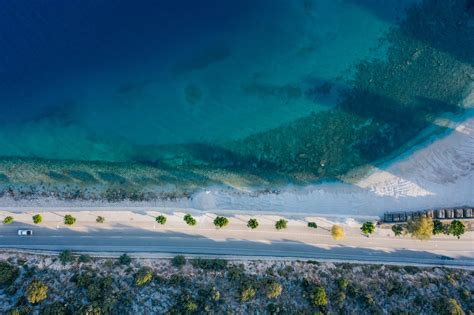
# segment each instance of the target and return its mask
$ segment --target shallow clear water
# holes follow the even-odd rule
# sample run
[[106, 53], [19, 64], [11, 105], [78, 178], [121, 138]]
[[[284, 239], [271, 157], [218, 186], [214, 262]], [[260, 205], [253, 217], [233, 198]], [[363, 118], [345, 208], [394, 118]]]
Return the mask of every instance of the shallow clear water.
[[[201, 169], [240, 173], [261, 178], [282, 178], [304, 182], [325, 178], [334, 178], [354, 167], [373, 162], [396, 151], [430, 124], [429, 119], [445, 112], [454, 112], [472, 72], [472, 28], [469, 8], [461, 1], [448, 9], [428, 0], [420, 10], [405, 17], [404, 10], [416, 1], [389, 1], [385, 3], [370, 0], [232, 1], [205, 0], [201, 1], [44, 1], [30, 2], [7, 0], [0, 4], [0, 156], [60, 160], [152, 163], [157, 168]], [[452, 83], [444, 84], [446, 74], [452, 74]], [[438, 27], [444, 27], [442, 35], [437, 35]], [[376, 57], [378, 63], [367, 63]]]

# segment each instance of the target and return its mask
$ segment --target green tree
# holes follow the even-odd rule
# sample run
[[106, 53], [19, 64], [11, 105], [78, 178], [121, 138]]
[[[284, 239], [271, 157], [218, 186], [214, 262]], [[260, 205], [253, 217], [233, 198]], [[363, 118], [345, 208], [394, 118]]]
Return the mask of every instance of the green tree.
[[76, 218], [71, 215], [67, 214], [69, 215], [65, 215], [64, 220], [64, 224], [68, 225], [72, 225], [76, 222]]
[[433, 221], [431, 217], [422, 217], [417, 219], [408, 221], [407, 228], [408, 232], [412, 235], [412, 237], [416, 238], [420, 240], [429, 240], [433, 234], [433, 229], [434, 225]]
[[227, 226], [229, 222], [228, 218], [219, 216], [217, 216], [214, 220], [214, 224], [216, 227], [221, 228]]
[[96, 221], [98, 223], [104, 223], [105, 221], [105, 217], [101, 216], [97, 216]]
[[307, 226], [310, 228], [312, 228], [316, 229], [317, 227], [317, 226], [316, 222], [308, 222]]
[[166, 216], [162, 215], [160, 215], [155, 218], [156, 222], [162, 225], [164, 225], [167, 221], [167, 220]]
[[368, 221], [368, 222], [363, 223], [360, 229], [361, 229], [362, 233], [367, 236], [374, 233], [375, 229], [375, 226], [373, 222]]
[[345, 291], [347, 288], [349, 284], [349, 281], [345, 278], [342, 277], [338, 279], [337, 282], [339, 289]]
[[81, 254], [78, 258], [78, 262], [83, 263], [87, 263], [91, 261], [92, 259], [90, 255], [85, 254]]
[[465, 313], [457, 300], [452, 298], [450, 298], [445, 301], [444, 310], [445, 308], [445, 314], [450, 315], [464, 315]]
[[144, 267], [138, 270], [138, 271], [135, 275], [134, 281], [135, 285], [140, 286], [142, 286], [148, 284], [153, 278], [153, 273], [151, 269], [149, 268]]
[[14, 218], [12, 216], [8, 216], [4, 218], [3, 223], [6, 224], [10, 224], [14, 222]]
[[129, 256], [125, 253], [120, 256], [119, 255], [118, 262], [121, 265], [130, 265], [130, 264], [132, 260], [130, 256]]
[[448, 230], [449, 234], [451, 234], [455, 236], [459, 239], [461, 235], [463, 235], [465, 232], [465, 227], [463, 223], [461, 221], [457, 220], [453, 220], [450, 224]]
[[240, 300], [244, 302], [250, 300], [254, 298], [256, 294], [256, 290], [254, 287], [250, 286], [246, 285], [248, 286], [243, 287], [240, 294]]
[[275, 228], [278, 230], [286, 229], [287, 227], [288, 221], [283, 219], [278, 220], [275, 224]]
[[196, 220], [192, 215], [188, 214], [187, 213], [184, 217], [184, 221], [189, 225], [192, 226], [196, 225], [197, 221]]
[[182, 255], [178, 255], [173, 258], [172, 258], [171, 262], [173, 266], [179, 268], [183, 267], [186, 263], [186, 258]]
[[40, 281], [32, 281], [29, 285], [26, 290], [26, 297], [29, 303], [34, 304], [38, 303], [46, 299], [48, 295], [48, 289], [49, 289], [47, 285]]
[[265, 289], [267, 298], [272, 299], [279, 297], [281, 295], [283, 287], [282, 286], [279, 282], [275, 281], [271, 281], [269, 282], [268, 282]]
[[12, 284], [15, 281], [19, 274], [19, 269], [15, 266], [5, 261], [0, 261], [0, 286], [4, 286]]
[[32, 219], [35, 224], [39, 224], [41, 223], [43, 219], [41, 215], [39, 214], [37, 214], [33, 216]]
[[402, 235], [402, 234], [404, 230], [403, 226], [399, 224], [394, 224], [396, 225], [392, 225], [392, 230], [395, 235], [395, 236], [399, 236]]
[[319, 286], [314, 289], [312, 297], [313, 304], [316, 306], [325, 306], [329, 303], [328, 302], [326, 291], [323, 287], [322, 287]]
[[433, 235], [435, 235], [440, 234], [445, 232], [445, 229], [443, 223], [439, 220], [433, 220]]
[[73, 253], [69, 250], [63, 250], [59, 255], [59, 259], [62, 264], [65, 265], [74, 261], [74, 257]]
[[252, 218], [248, 220], [247, 227], [251, 228], [252, 229], [256, 229], [259, 225], [258, 221], [256, 220], [258, 219]]

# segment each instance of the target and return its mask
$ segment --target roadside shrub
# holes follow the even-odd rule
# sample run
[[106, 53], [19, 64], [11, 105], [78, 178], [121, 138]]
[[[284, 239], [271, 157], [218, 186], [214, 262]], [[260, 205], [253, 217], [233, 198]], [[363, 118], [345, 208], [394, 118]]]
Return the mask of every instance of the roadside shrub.
[[101, 216], [97, 216], [96, 221], [96, 223], [104, 223], [105, 222], [105, 218]]
[[278, 230], [286, 229], [287, 227], [287, 225], [288, 221], [283, 219], [278, 220], [275, 224], [275, 228]]
[[186, 258], [182, 255], [178, 255], [173, 258], [172, 257], [171, 264], [175, 267], [180, 268], [186, 264]]
[[90, 255], [85, 254], [81, 254], [78, 258], [78, 262], [81, 263], [87, 263], [91, 261], [92, 259]]
[[445, 228], [443, 223], [439, 220], [433, 220], [433, 235], [437, 235], [440, 234], [445, 233]]
[[448, 230], [449, 234], [451, 234], [455, 236], [459, 239], [461, 235], [463, 235], [465, 231], [465, 227], [463, 223], [461, 221], [457, 220], [453, 220], [450, 224]]
[[199, 268], [205, 270], [220, 271], [226, 269], [227, 265], [227, 260], [221, 259], [207, 259], [198, 258], [191, 260], [191, 265], [195, 268]]
[[374, 233], [375, 229], [375, 226], [373, 222], [368, 221], [368, 222], [363, 223], [360, 229], [361, 229], [362, 233], [367, 236]]
[[349, 281], [345, 278], [342, 277], [337, 280], [337, 283], [340, 290], [345, 291], [347, 288], [349, 284]]
[[32, 219], [35, 224], [38, 224], [42, 222], [42, 216], [39, 214], [37, 214], [33, 216]]
[[130, 256], [129, 256], [125, 253], [120, 256], [119, 255], [118, 262], [121, 265], [128, 265], [130, 264], [132, 260]]
[[4, 218], [3, 223], [6, 224], [10, 224], [14, 222], [14, 218], [12, 216], [8, 216]]
[[63, 250], [59, 255], [59, 259], [62, 264], [65, 265], [74, 261], [74, 257], [73, 253], [69, 250]]
[[281, 295], [282, 291], [283, 288], [281, 284], [276, 281], [271, 281], [267, 283], [266, 288], [266, 294], [267, 298], [272, 299], [279, 297]]
[[329, 303], [328, 302], [326, 291], [323, 287], [321, 287], [319, 286], [315, 288], [312, 297], [312, 301], [315, 306], [325, 306]]
[[67, 310], [65, 306], [65, 305], [58, 301], [48, 305], [41, 310], [41, 315], [65, 315], [67, 314]]
[[399, 236], [402, 235], [402, 234], [404, 230], [403, 226], [399, 224], [395, 224], [397, 225], [392, 225], [391, 230], [392, 228], [392, 230], [395, 235], [395, 236]]
[[429, 240], [433, 234], [434, 223], [433, 222], [432, 218], [428, 217], [422, 217], [417, 219], [408, 221], [407, 228], [408, 232], [415, 238], [421, 240]]
[[38, 303], [46, 299], [48, 295], [48, 289], [49, 289], [47, 285], [40, 281], [32, 281], [28, 286], [26, 290], [26, 297], [29, 303], [34, 304]]
[[345, 232], [342, 226], [338, 225], [333, 225], [331, 229], [331, 235], [334, 240], [341, 240], [345, 238]]
[[249, 220], [247, 224], [247, 228], [248, 227], [252, 229], [256, 229], [259, 225], [258, 221], [256, 220], [258, 219], [252, 218], [250, 219]]
[[155, 218], [156, 222], [162, 225], [163, 225], [167, 222], [167, 218], [165, 216], [161, 215], [160, 215]]
[[221, 228], [227, 226], [229, 222], [228, 218], [219, 216], [214, 219], [214, 225], [219, 228]]
[[71, 215], [67, 214], [69, 215], [65, 215], [64, 220], [64, 224], [68, 225], [72, 225], [76, 222], [76, 218]]
[[19, 269], [15, 266], [5, 261], [0, 261], [0, 286], [4, 286], [12, 284], [15, 281], [19, 274]]
[[136, 273], [134, 278], [134, 282], [136, 286], [142, 286], [148, 284], [153, 278], [153, 273], [151, 269], [149, 268], [143, 267]]
[[308, 222], [307, 226], [310, 228], [312, 228], [316, 229], [317, 227], [317, 226], [316, 222]]
[[184, 220], [188, 225], [192, 226], [196, 225], [197, 221], [196, 220], [192, 215], [188, 214], [186, 214], [183, 219], [184, 219]]
[[254, 287], [250, 286], [246, 286], [242, 288], [240, 294], [240, 300], [243, 302], [248, 301], [254, 298], [256, 294], [256, 290]]

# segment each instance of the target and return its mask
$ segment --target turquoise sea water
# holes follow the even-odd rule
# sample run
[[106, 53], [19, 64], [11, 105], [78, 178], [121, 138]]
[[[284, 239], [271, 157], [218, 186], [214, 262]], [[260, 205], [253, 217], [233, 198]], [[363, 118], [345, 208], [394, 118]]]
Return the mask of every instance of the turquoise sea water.
[[[430, 125], [433, 118], [446, 112], [460, 112], [458, 104], [473, 78], [473, 11], [468, 2], [343, 0], [247, 1], [150, 1], [7, 1], [0, 2], [0, 156], [3, 160], [0, 167], [6, 183], [32, 181], [87, 182], [83, 177], [89, 175], [93, 182], [143, 183], [129, 174], [149, 173], [145, 181], [159, 184], [176, 183], [180, 178], [215, 183], [231, 176], [243, 176], [246, 185], [279, 182], [305, 183], [323, 179], [334, 179], [355, 167], [375, 162], [397, 151]], [[105, 176], [97, 168], [108, 168]]]

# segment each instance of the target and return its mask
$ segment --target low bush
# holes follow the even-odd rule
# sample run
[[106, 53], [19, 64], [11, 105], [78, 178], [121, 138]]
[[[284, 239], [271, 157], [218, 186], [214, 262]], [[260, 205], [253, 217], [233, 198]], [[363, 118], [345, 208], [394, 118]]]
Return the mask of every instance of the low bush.
[[68, 225], [72, 225], [76, 222], [76, 218], [71, 215], [67, 214], [69, 215], [65, 215], [64, 220], [64, 224]]
[[81, 263], [87, 263], [91, 261], [92, 259], [90, 255], [85, 254], [81, 254], [78, 258], [78, 262]]
[[403, 226], [399, 224], [395, 224], [394, 226], [393, 224], [391, 228], [392, 230], [396, 237], [397, 236], [401, 236], [404, 230]]
[[307, 226], [310, 228], [312, 228], [316, 229], [317, 227], [317, 226], [316, 222], [308, 222]]
[[408, 221], [407, 228], [408, 232], [415, 238], [421, 240], [429, 240], [433, 234], [434, 223], [433, 222], [432, 218], [428, 217], [422, 217], [420, 218]]
[[49, 290], [48, 286], [44, 283], [40, 281], [32, 281], [28, 286], [26, 290], [26, 297], [29, 303], [34, 304], [38, 303], [46, 299], [48, 295], [48, 290]]
[[204, 270], [208, 270], [217, 271], [225, 270], [227, 266], [227, 260], [221, 259], [209, 259], [197, 258], [192, 260], [191, 261], [191, 265], [195, 268], [199, 268]]
[[184, 219], [184, 220], [188, 225], [192, 226], [196, 225], [197, 221], [196, 220], [192, 215], [188, 214], [186, 214], [183, 219]]
[[331, 229], [331, 234], [334, 240], [341, 240], [345, 238], [345, 232], [342, 226], [337, 225], [333, 225]]
[[375, 229], [375, 226], [373, 222], [368, 221], [368, 222], [363, 223], [360, 229], [364, 235], [368, 236], [374, 233]]
[[19, 274], [19, 269], [15, 266], [5, 261], [0, 261], [0, 286], [6, 286], [11, 284], [15, 281]]
[[59, 259], [62, 264], [65, 265], [74, 261], [75, 260], [74, 257], [73, 253], [69, 250], [63, 250], [59, 255]]
[[14, 218], [12, 216], [8, 216], [4, 218], [3, 223], [6, 224], [10, 224], [14, 222]]
[[147, 284], [151, 282], [153, 278], [153, 273], [151, 269], [149, 268], [144, 267], [140, 269], [139, 269], [134, 278], [134, 282], [136, 286], [142, 286]]
[[288, 221], [283, 219], [278, 220], [275, 224], [275, 228], [278, 230], [286, 229], [287, 227]]
[[269, 282], [268, 282], [265, 289], [267, 298], [272, 299], [279, 297], [281, 295], [282, 291], [283, 288], [281, 284], [276, 281], [271, 281]]
[[182, 255], [178, 255], [173, 258], [172, 257], [171, 264], [175, 267], [180, 268], [186, 264], [186, 258]]
[[65, 305], [58, 301], [57, 301], [48, 305], [41, 310], [41, 315], [64, 315], [68, 314], [67, 309]]
[[101, 216], [97, 216], [96, 221], [98, 223], [104, 223], [105, 222], [105, 218]]
[[33, 216], [32, 219], [35, 224], [38, 224], [42, 222], [42, 220], [43, 220], [41, 215], [39, 214], [37, 214]]
[[318, 286], [318, 287], [315, 288], [312, 295], [312, 300], [314, 305], [317, 306], [325, 306], [329, 303], [328, 302], [326, 291], [323, 287]]
[[240, 296], [240, 300], [244, 302], [253, 299], [256, 295], [256, 290], [254, 287], [250, 286], [245, 286], [241, 289]]
[[118, 262], [121, 265], [130, 265], [131, 261], [132, 261], [131, 257], [124, 253], [120, 257], [119, 255]]
[[163, 225], [167, 222], [167, 218], [165, 216], [161, 215], [160, 215], [156, 217], [155, 220], [158, 223], [162, 225]]
[[217, 216], [214, 220], [214, 224], [216, 227], [221, 228], [227, 226], [229, 222], [228, 218], [219, 216]]
[[461, 235], [463, 235], [465, 232], [465, 227], [463, 223], [461, 221], [457, 220], [454, 220], [449, 224], [448, 233], [453, 235], [457, 237], [459, 239]]
[[249, 220], [247, 224], [247, 228], [248, 227], [252, 229], [256, 229], [259, 225], [258, 221], [257, 220], [257, 219], [252, 218], [250, 219]]

